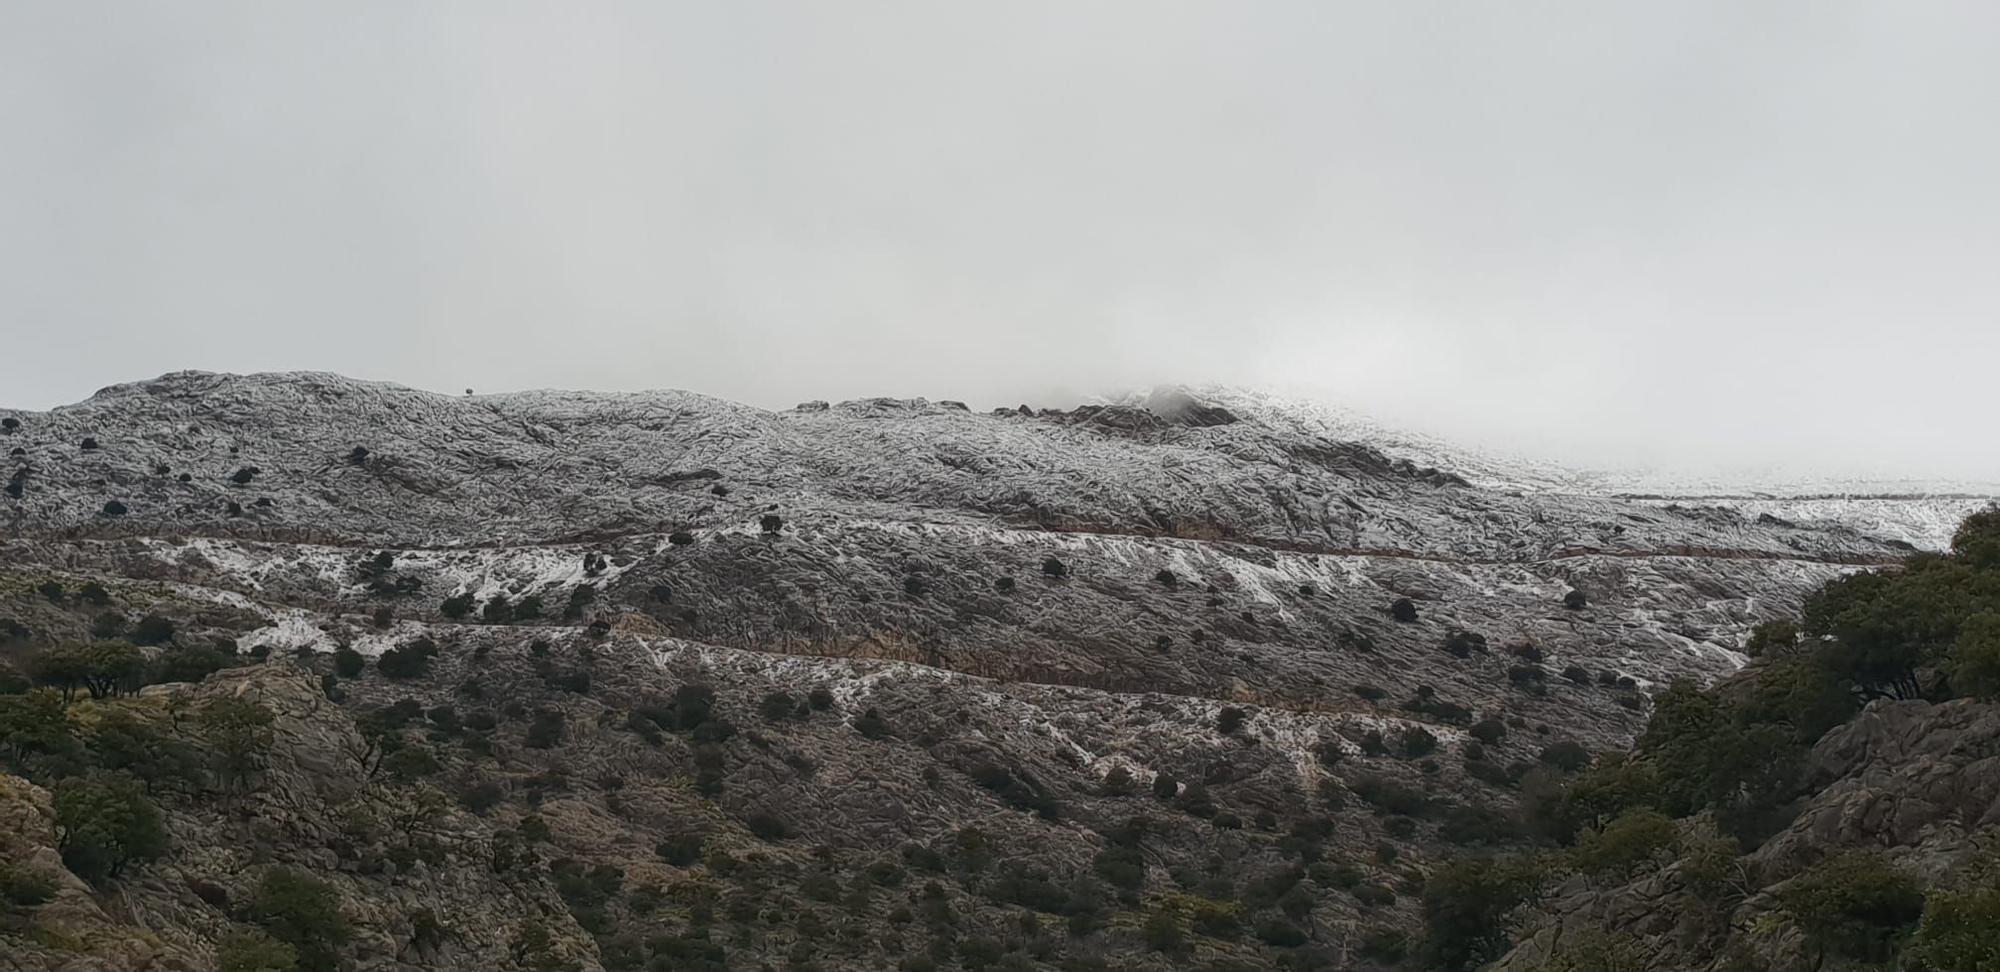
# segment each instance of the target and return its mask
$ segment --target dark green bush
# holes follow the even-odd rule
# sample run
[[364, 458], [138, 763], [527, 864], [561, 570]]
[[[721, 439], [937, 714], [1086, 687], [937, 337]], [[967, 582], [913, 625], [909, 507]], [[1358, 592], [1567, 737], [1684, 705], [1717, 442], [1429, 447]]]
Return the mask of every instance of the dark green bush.
[[377, 660], [376, 667], [381, 674], [389, 678], [402, 680], [420, 677], [427, 672], [430, 662], [438, 652], [435, 642], [427, 637], [421, 637], [413, 641], [384, 651]]
[[1405, 758], [1420, 758], [1428, 755], [1436, 750], [1437, 740], [1434, 734], [1419, 726], [1413, 726], [1404, 730], [1400, 737], [1400, 747]]
[[333, 663], [335, 674], [343, 678], [355, 678], [361, 675], [365, 667], [365, 656], [349, 647], [341, 647], [334, 652]]
[[1447, 970], [1473, 969], [1498, 957], [1509, 946], [1509, 920], [1517, 909], [1537, 899], [1546, 875], [1541, 863], [1523, 856], [1459, 859], [1436, 870], [1426, 882], [1422, 898], [1423, 958], [1429, 967]]
[[80, 878], [99, 884], [118, 877], [129, 864], [158, 857], [166, 850], [168, 837], [160, 811], [146, 795], [142, 782], [125, 773], [95, 773], [61, 780], [54, 786], [54, 805], [59, 846], [65, 865]]
[[146, 614], [132, 627], [131, 640], [138, 645], [153, 646], [165, 645], [173, 640], [177, 626], [172, 620], [156, 614]]
[[252, 928], [237, 928], [227, 933], [218, 941], [216, 949], [216, 972], [292, 972], [299, 968], [299, 954], [292, 945], [277, 940], [261, 930]]
[[786, 839], [792, 836], [792, 829], [783, 819], [766, 812], [756, 812], [745, 819], [745, 825], [752, 834], [762, 840], [774, 842]]
[[766, 694], [760, 702], [759, 709], [760, 713], [766, 720], [775, 722], [790, 720], [801, 713], [802, 708], [798, 701], [788, 693], [781, 691], [773, 691]]
[[1878, 853], [1854, 850], [1829, 859], [1780, 886], [1774, 894], [1779, 910], [1803, 930], [1809, 939], [1851, 958], [1880, 962], [1890, 957], [1923, 915], [1926, 896], [1917, 882]]
[[1589, 767], [1592, 755], [1581, 744], [1570, 740], [1563, 740], [1552, 744], [1544, 748], [1538, 757], [1541, 762], [1567, 773], [1577, 772]]
[[668, 836], [657, 843], [655, 848], [656, 854], [662, 861], [677, 867], [690, 867], [701, 859], [704, 842], [703, 834], [691, 832], [683, 832]]
[[1385, 813], [1409, 816], [1422, 816], [1428, 807], [1428, 799], [1424, 794], [1379, 774], [1363, 774], [1349, 780], [1349, 788], [1356, 796]]
[[452, 620], [460, 620], [472, 614], [474, 599], [472, 592], [462, 592], [446, 598], [440, 603], [439, 612], [446, 618]]
[[1624, 879], [1670, 859], [1679, 842], [1678, 828], [1671, 818], [1648, 808], [1634, 808], [1625, 811], [1601, 827], [1584, 830], [1570, 859], [1578, 870], [1591, 875], [1610, 874]]
[[300, 969], [312, 972], [332, 972], [338, 965], [338, 953], [350, 937], [348, 921], [339, 905], [339, 896], [331, 884], [302, 872], [274, 867], [264, 874], [246, 908], [246, 916], [276, 939], [291, 946], [297, 951]]
[[536, 712], [525, 734], [523, 744], [530, 748], [541, 749], [553, 748], [561, 744], [564, 735], [565, 717], [561, 710], [544, 708]]

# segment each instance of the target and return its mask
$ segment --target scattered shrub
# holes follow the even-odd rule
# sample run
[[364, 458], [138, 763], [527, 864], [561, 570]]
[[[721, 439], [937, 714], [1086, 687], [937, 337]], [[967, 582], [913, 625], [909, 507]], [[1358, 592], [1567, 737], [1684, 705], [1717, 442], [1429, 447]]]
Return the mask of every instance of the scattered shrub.
[[1582, 872], [1593, 875], [1610, 875], [1627, 878], [1670, 859], [1679, 841], [1678, 829], [1673, 820], [1649, 808], [1640, 807], [1627, 810], [1601, 828], [1583, 831], [1571, 856], [1571, 862]]
[[1976, 972], [1992, 968], [1995, 957], [2000, 955], [2000, 888], [1975, 888], [1970, 890], [1934, 892], [1927, 898], [1921, 921], [1904, 957], [1915, 962], [1915, 967], [1946, 972]]
[[505, 593], [497, 593], [486, 601], [481, 610], [481, 617], [486, 623], [495, 624], [510, 624], [514, 619], [514, 607]]
[[435, 642], [427, 637], [421, 637], [411, 642], [385, 651], [378, 657], [376, 664], [377, 670], [386, 677], [399, 680], [416, 678], [426, 674], [431, 660], [438, 652]]
[[1434, 734], [1419, 726], [1413, 726], [1406, 729], [1400, 736], [1400, 746], [1404, 757], [1413, 759], [1427, 756], [1437, 749], [1437, 740]]
[[1986, 698], [2000, 697], [2000, 611], [1988, 611], [1968, 617], [1960, 627], [1946, 660], [1945, 666], [1955, 690]]
[[118, 877], [129, 863], [157, 858], [167, 847], [167, 833], [158, 808], [147, 798], [142, 782], [126, 773], [95, 773], [59, 780], [53, 789], [58, 846], [68, 870], [97, 885]]
[[1581, 744], [1570, 740], [1564, 740], [1552, 744], [1544, 748], [1538, 757], [1541, 762], [1567, 773], [1577, 772], [1589, 766], [1591, 761], [1591, 754]]
[[753, 835], [766, 842], [777, 842], [788, 838], [793, 835], [790, 826], [777, 816], [766, 812], [755, 812], [745, 819], [745, 826]]
[[1918, 882], [1875, 852], [1851, 851], [1824, 861], [1778, 888], [1774, 895], [1779, 910], [1804, 931], [1809, 941], [1825, 943], [1830, 949], [1856, 959], [1880, 962], [1894, 953], [1897, 944], [1921, 918], [1926, 901]]
[[656, 844], [655, 853], [662, 861], [677, 867], [690, 867], [701, 859], [704, 842], [704, 836], [698, 833], [685, 832], [668, 836]]
[[504, 788], [496, 781], [485, 780], [463, 787], [458, 794], [459, 803], [474, 814], [483, 814], [499, 804], [505, 796]]
[[560, 745], [564, 736], [565, 717], [561, 710], [550, 708], [543, 708], [536, 712], [525, 735], [523, 744], [529, 748], [548, 749]]
[[1445, 813], [1438, 832], [1441, 838], [1453, 844], [1464, 846], [1475, 845], [1502, 845], [1518, 839], [1521, 835], [1520, 828], [1510, 816], [1485, 803], [1455, 807]]
[[1397, 899], [1396, 893], [1387, 887], [1379, 884], [1361, 884], [1351, 889], [1351, 893], [1357, 902], [1365, 908], [1372, 908], [1393, 906]]
[[1015, 772], [991, 763], [979, 763], [968, 770], [968, 776], [978, 785], [997, 794], [1008, 805], [1020, 810], [1032, 812], [1045, 819], [1055, 820], [1059, 814], [1059, 806], [1038, 780], [1024, 771]]
[[1506, 727], [1498, 718], [1488, 717], [1477, 722], [1470, 728], [1469, 733], [1473, 738], [1487, 745], [1496, 745], [1506, 737]]
[[446, 598], [440, 604], [440, 613], [446, 618], [452, 620], [460, 620], [470, 615], [473, 608], [474, 600], [471, 592], [462, 592]]
[[1444, 649], [1455, 657], [1463, 659], [1474, 653], [1484, 654], [1488, 652], [1487, 640], [1483, 635], [1462, 630], [1454, 630], [1448, 634], [1444, 642]]
[[1361, 774], [1348, 782], [1349, 789], [1359, 798], [1387, 814], [1407, 816], [1421, 816], [1427, 808], [1428, 800], [1423, 793], [1405, 786], [1379, 774]]
[[146, 614], [134, 625], [131, 634], [131, 640], [140, 645], [155, 646], [167, 644], [173, 640], [176, 628], [174, 621], [156, 614]]
[[1364, 756], [1373, 757], [1386, 756], [1389, 751], [1381, 731], [1372, 729], [1365, 732], [1359, 745]]
[[766, 720], [777, 722], [792, 719], [801, 712], [801, 707], [797, 700], [788, 693], [781, 691], [773, 691], [766, 694], [760, 702], [759, 709], [760, 713]]
[[1407, 932], [1395, 928], [1376, 926], [1364, 930], [1356, 947], [1357, 954], [1364, 958], [1386, 965], [1392, 965], [1402, 960], [1408, 952], [1409, 945]]
[[249, 928], [236, 928], [227, 933], [218, 941], [216, 949], [216, 972], [293, 972], [298, 968], [299, 954], [293, 946], [275, 939], [261, 930]]
[[1182, 920], [1176, 909], [1162, 905], [1150, 912], [1142, 926], [1142, 937], [1150, 950], [1171, 954], [1187, 952], [1189, 945]]
[[248, 917], [276, 939], [293, 947], [297, 951], [300, 969], [315, 972], [330, 972], [338, 965], [338, 951], [349, 939], [348, 921], [339, 906], [339, 895], [329, 883], [307, 874], [283, 868], [275, 868], [266, 872], [256, 889], [246, 911]]
[[853, 728], [866, 739], [879, 739], [892, 734], [889, 726], [877, 709], [870, 707], [853, 719]]
[[334, 673], [343, 678], [355, 678], [361, 675], [365, 666], [365, 657], [360, 653], [349, 647], [341, 647], [335, 651], [333, 658]]
[[1510, 945], [1509, 920], [1516, 910], [1538, 898], [1545, 876], [1540, 864], [1527, 857], [1505, 856], [1456, 860], [1437, 869], [1426, 882], [1422, 898], [1423, 958], [1427, 966], [1444, 969], [1471, 969], [1497, 958]]

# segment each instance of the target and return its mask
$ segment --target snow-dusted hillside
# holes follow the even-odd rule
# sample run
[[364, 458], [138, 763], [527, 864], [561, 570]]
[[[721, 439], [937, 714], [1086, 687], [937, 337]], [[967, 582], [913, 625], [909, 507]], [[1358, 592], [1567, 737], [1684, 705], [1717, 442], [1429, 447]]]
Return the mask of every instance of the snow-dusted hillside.
[[[1656, 506], [1711, 506], [1736, 510], [1753, 519], [1762, 516], [1823, 528], [1845, 527], [1926, 550], [1941, 550], [1948, 546], [1952, 531], [1965, 516], [2000, 500], [2000, 483], [1930, 478], [1880, 479], [1768, 469], [1696, 473], [1656, 469], [1574, 469], [1553, 462], [1477, 448], [1395, 428], [1355, 410], [1299, 397], [1215, 386], [1196, 392], [1203, 398], [1305, 434], [1367, 443], [1393, 458], [1452, 471], [1478, 486], [1529, 493], [1637, 499]], [[1131, 401], [1142, 402], [1154, 396], [1132, 396]]]
[[[1760, 494], [1741, 485], [1675, 492], [1467, 451], [1311, 404], [1239, 391], [1173, 389], [1080, 409], [975, 413], [951, 402], [874, 399], [769, 411], [679, 392], [444, 396], [330, 375], [177, 373], [45, 413], [0, 410], [0, 681], [50, 647], [128, 635], [146, 641], [165, 683], [202, 664], [232, 666], [197, 684], [153, 685], [133, 705], [167, 712], [217, 694], [256, 699], [276, 712], [282, 743], [260, 794], [173, 806], [174, 851], [118, 891], [132, 927], [74, 933], [119, 942], [122, 966], [202, 967], [264, 862], [338, 873], [356, 967], [533, 968], [511, 923], [529, 898], [575, 969], [629, 968], [642, 947], [672, 967], [716, 943], [681, 904], [622, 907], [619, 926], [577, 894], [583, 866], [640, 887], [719, 896], [731, 970], [797, 959], [809, 910], [843, 911], [832, 968], [894, 968], [910, 914], [827, 893], [863, 885], [963, 923], [967, 942], [1021, 934], [1028, 911], [1116, 916], [1070, 929], [1067, 955], [1160, 972], [1190, 966], [1139, 934], [1198, 894], [1260, 910], [1255, 934], [1204, 938], [1198, 955], [1213, 967], [1384, 968], [1354, 947], [1416, 922], [1413, 885], [1443, 853], [1506, 833], [1522, 781], [1552, 755], [1623, 747], [1645, 723], [1656, 687], [1733, 673], [1752, 625], [1789, 614], [1825, 581], [1939, 544], [1981, 497]], [[366, 828], [327, 787], [448, 819], [456, 851], [419, 832]], [[540, 840], [568, 881], [498, 870], [500, 845]], [[357, 724], [418, 748], [386, 775]], [[23, 968], [70, 968], [62, 936], [42, 935]], [[1053, 941], [1022, 939], [1015, 967], [1052, 967]], [[1004, 850], [1006, 876], [959, 859], [985, 840]], [[418, 942], [417, 908], [450, 930]], [[700, 857], [670, 849], [693, 832], [709, 842]]]
[[[1518, 712], [1584, 737], [1614, 741], [1639, 725], [1644, 709], [1620, 688], [1729, 672], [1748, 626], [1791, 609], [1812, 586], [1859, 565], [1893, 562], [1913, 543], [1935, 546], [1970, 500], [1620, 499], [1594, 480], [1395, 435], [1334, 411], [1247, 393], [1167, 391], [1133, 402], [1062, 411], [973, 413], [954, 403], [877, 399], [767, 411], [684, 393], [538, 392], [456, 398], [322, 374], [178, 375], [107, 389], [83, 403], [45, 413], [2, 412], [9, 470], [3, 561], [161, 578], [268, 606], [274, 646], [315, 642], [313, 622], [392, 606], [399, 619], [437, 620], [446, 600], [532, 602], [549, 622], [634, 619], [664, 636], [752, 651], [883, 658], [1011, 681], [1239, 699], [1306, 711], [1369, 708], [1352, 687], [1377, 686], [1393, 701], [1426, 687], [1458, 705]], [[1413, 623], [1389, 617], [1399, 597], [1417, 606]]]

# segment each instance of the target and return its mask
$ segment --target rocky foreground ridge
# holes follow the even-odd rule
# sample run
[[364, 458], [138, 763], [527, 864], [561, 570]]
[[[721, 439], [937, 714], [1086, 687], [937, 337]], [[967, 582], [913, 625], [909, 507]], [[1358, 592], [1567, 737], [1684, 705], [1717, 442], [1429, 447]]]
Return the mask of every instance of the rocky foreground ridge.
[[22, 669], [51, 646], [137, 636], [150, 663], [218, 648], [231, 666], [201, 679], [71, 702], [67, 723], [100, 762], [102, 714], [131, 707], [206, 754], [214, 744], [168, 714], [228, 691], [275, 712], [274, 741], [248, 778], [161, 795], [169, 849], [96, 887], [63, 870], [47, 779], [0, 779], [9, 857], [59, 880], [55, 897], [0, 924], [7, 968], [210, 968], [231, 931], [273, 927], [246, 903], [275, 868], [324, 876], [348, 931], [312, 968], [1364, 967], [1399, 962], [1428, 859], [1488, 839], [1529, 767], [1626, 745], [1647, 720], [1650, 692], [1678, 677], [1710, 682], [1737, 669], [1744, 636], [1832, 577], [1905, 557], [1911, 544], [1846, 524], [1704, 503], [1492, 487], [1248, 401], [1166, 395], [1137, 404], [975, 413], [955, 403], [878, 399], [769, 412], [682, 393], [444, 396], [320, 374], [234, 376], [179, 372], [45, 413], [0, 410], [0, 637]]

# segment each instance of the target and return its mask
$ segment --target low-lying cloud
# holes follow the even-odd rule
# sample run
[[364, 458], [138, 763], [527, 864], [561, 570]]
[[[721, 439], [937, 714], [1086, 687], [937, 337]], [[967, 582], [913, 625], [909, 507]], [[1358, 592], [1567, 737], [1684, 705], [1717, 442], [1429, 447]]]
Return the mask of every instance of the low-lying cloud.
[[1478, 443], [1593, 463], [1802, 465], [1827, 470], [2000, 479], [1993, 380], [2000, 355], [2000, 128], [2000, 10], [1981, 3], [1517, 4], [906, 3], [165, 5], [73, 2], [0, 9], [0, 331], [6, 405], [46, 407], [170, 369], [321, 369], [442, 389], [681, 387], [765, 405], [881, 394], [1044, 405], [1174, 381], [1270, 385], [1323, 396]]

